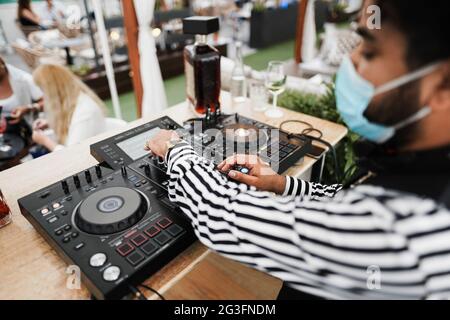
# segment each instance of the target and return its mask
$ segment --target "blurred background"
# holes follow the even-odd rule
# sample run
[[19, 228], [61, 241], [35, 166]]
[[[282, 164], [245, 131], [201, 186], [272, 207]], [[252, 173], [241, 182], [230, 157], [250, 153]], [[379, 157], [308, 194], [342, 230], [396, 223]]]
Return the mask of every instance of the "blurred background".
[[[185, 46], [194, 42], [194, 37], [182, 33], [182, 19], [193, 15], [216, 16], [220, 18], [220, 31], [208, 36], [208, 42], [219, 50], [222, 56], [221, 65], [222, 89], [229, 90], [236, 57], [236, 43], [240, 44], [246, 78], [261, 79], [269, 61], [276, 60], [283, 62], [287, 76], [286, 90], [279, 98], [278, 105], [333, 121], [342, 123], [335, 109], [335, 101], [330, 86], [343, 56], [352, 50], [357, 43], [352, 27], [363, 0], [251, 0], [147, 0], [40, 0], [28, 1], [0, 0], [0, 54], [6, 63], [30, 73], [42, 64], [54, 63], [66, 66], [106, 103], [109, 116], [131, 121], [140, 117], [143, 108], [158, 111], [186, 100], [183, 52]], [[155, 93], [162, 98], [151, 105], [140, 106], [141, 97], [133, 85], [133, 61], [139, 60], [139, 52], [143, 50], [138, 44], [137, 33], [145, 28], [155, 42], [143, 44], [152, 56], [155, 52], [159, 67], [148, 71], [150, 80], [143, 84], [143, 92], [149, 88], [164, 88]], [[350, 150], [344, 142], [338, 151], [344, 167], [351, 167], [353, 159]], [[27, 21], [18, 16], [18, 4], [27, 6], [39, 22]], [[109, 75], [105, 63], [112, 66], [113, 76]], [[352, 143], [352, 136], [348, 135], [348, 145]], [[140, 65], [141, 74], [147, 74]]]
[[[181, 18], [193, 15], [215, 15], [221, 18], [220, 31], [210, 39], [225, 57], [234, 58], [234, 43], [237, 39], [243, 43], [244, 63], [255, 70], [264, 70], [269, 60], [282, 60], [288, 63], [294, 59], [294, 53], [298, 7], [299, 3], [295, 0], [258, 0], [254, 1], [212, 0], [156, 0], [152, 28], [152, 33], [156, 41], [157, 53], [169, 106], [185, 100], [182, 52], [185, 44], [192, 43], [194, 37], [182, 34]], [[0, 0], [0, 53], [8, 63], [30, 72], [40, 64], [48, 62], [70, 63], [70, 68], [112, 108], [107, 80], [104, 71], [101, 48], [91, 0], [51, 0], [55, 9], [49, 15], [46, 1], [31, 1], [32, 9], [41, 18], [43, 27], [22, 25], [17, 18], [17, 0]], [[123, 8], [120, 0], [102, 0], [101, 4], [109, 42], [123, 117], [129, 121], [137, 118], [136, 104], [132, 91], [126, 33], [124, 29]], [[325, 34], [333, 32], [336, 25], [342, 28], [348, 20], [348, 13], [360, 5], [360, 1], [321, 1], [314, 1], [314, 20], [316, 35], [314, 46], [319, 49], [325, 38]], [[339, 56], [334, 57], [323, 53], [337, 48], [322, 50], [323, 65], [318, 61], [314, 61], [303, 70], [311, 74], [317, 73], [332, 74], [335, 66], [339, 64]], [[79, 19], [80, 25], [70, 30], [63, 22], [76, 25]], [[67, 42], [68, 48], [64, 46], [63, 40], [68, 38], [74, 41]], [[65, 59], [69, 51], [70, 59]]]

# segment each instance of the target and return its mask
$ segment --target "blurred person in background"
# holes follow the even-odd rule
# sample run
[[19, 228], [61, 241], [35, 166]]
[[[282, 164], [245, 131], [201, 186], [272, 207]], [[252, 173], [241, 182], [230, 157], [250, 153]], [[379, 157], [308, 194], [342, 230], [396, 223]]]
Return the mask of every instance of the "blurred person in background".
[[3, 106], [3, 115], [7, 117], [10, 124], [16, 124], [25, 116], [42, 111], [43, 105], [43, 93], [34, 82], [32, 76], [28, 73], [8, 64], [0, 57], [0, 106]]
[[42, 20], [33, 10], [31, 6], [31, 0], [18, 0], [18, 7], [17, 16], [18, 20], [22, 26], [37, 26], [41, 27], [42, 26], [41, 21], [42, 23]]
[[[32, 140], [38, 144], [43, 146], [50, 151], [54, 151], [63, 147], [75, 144], [105, 131], [106, 129], [105, 118], [106, 108], [101, 99], [67, 68], [63, 66], [50, 64], [46, 64], [38, 67], [33, 73], [34, 82], [43, 90], [45, 103], [44, 107], [45, 119], [39, 119], [34, 122]], [[47, 129], [51, 129], [54, 134], [54, 138], [49, 134]]]
[[44, 21], [51, 21], [52, 23], [56, 23], [62, 21], [65, 17], [64, 11], [64, 7], [57, 1], [50, 0], [46, 0], [41, 6], [39, 12], [39, 14], [40, 18]]

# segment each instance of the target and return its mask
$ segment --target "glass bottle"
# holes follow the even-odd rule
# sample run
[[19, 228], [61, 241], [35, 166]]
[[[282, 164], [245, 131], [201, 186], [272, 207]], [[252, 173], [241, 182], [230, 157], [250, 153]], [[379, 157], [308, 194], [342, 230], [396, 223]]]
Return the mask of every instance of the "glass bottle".
[[245, 102], [247, 95], [247, 87], [244, 68], [242, 53], [242, 46], [241, 42], [236, 42], [236, 54], [234, 67], [232, 71], [230, 89], [231, 96], [234, 103], [240, 103]]
[[220, 102], [219, 102], [221, 83], [220, 68], [220, 54], [217, 49], [207, 44], [207, 34], [216, 32], [219, 28], [218, 17], [190, 17], [183, 20], [183, 31], [187, 34], [196, 34], [196, 42], [192, 45], [186, 46], [184, 50], [184, 60], [186, 79], [186, 91], [188, 100], [198, 114], [205, 114], [208, 112], [215, 112], [216, 108], [220, 108]]
[[11, 212], [3, 196], [3, 194], [0, 189], [0, 228], [1, 228], [7, 225], [12, 221], [12, 217]]

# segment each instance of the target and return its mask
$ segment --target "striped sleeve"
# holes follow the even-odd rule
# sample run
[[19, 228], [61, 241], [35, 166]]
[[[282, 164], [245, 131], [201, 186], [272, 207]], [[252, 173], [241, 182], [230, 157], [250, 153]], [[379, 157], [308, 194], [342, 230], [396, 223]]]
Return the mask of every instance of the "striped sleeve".
[[245, 185], [232, 182], [214, 168], [213, 164], [196, 154], [190, 146], [184, 145], [172, 149], [167, 158], [169, 174], [169, 196], [191, 220], [196, 235], [203, 244], [225, 256], [280, 278], [294, 288], [313, 295], [333, 299], [405, 299], [450, 298], [450, 211], [432, 201], [411, 195], [406, 195], [372, 186], [361, 186], [351, 190], [342, 190], [332, 198], [324, 197], [319, 201], [302, 197], [285, 197], [266, 192], [259, 192]]
[[303, 180], [294, 178], [295, 177], [286, 176], [286, 184], [283, 196], [292, 196], [296, 197], [298, 196], [313, 199], [318, 199], [322, 197], [334, 197], [342, 188], [342, 184], [325, 185], [317, 183], [308, 182]]

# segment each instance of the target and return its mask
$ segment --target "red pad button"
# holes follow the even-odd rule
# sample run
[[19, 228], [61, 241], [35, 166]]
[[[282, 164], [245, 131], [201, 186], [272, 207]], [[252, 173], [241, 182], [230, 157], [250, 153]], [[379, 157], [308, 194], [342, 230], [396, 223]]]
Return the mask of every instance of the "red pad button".
[[125, 243], [116, 248], [116, 250], [121, 256], [125, 256], [132, 252], [134, 249], [134, 248], [131, 244], [127, 243]]
[[145, 243], [148, 239], [145, 235], [141, 234], [138, 234], [138, 235], [132, 238], [131, 241], [137, 246], [139, 246]]
[[157, 223], [160, 227], [164, 229], [173, 223], [172, 222], [171, 220], [167, 218], [164, 218], [160, 220]]
[[160, 231], [160, 229], [159, 228], [155, 226], [152, 226], [145, 231], [145, 232], [148, 236], [153, 237], [159, 233]]

